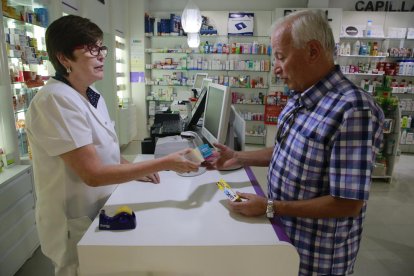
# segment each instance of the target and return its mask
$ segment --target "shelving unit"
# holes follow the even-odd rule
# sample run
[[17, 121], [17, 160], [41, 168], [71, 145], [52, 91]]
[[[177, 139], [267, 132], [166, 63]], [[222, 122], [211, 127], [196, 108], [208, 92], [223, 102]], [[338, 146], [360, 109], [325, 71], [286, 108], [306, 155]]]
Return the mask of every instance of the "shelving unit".
[[10, 73], [10, 79], [13, 103], [13, 108], [18, 141], [19, 158], [29, 160], [29, 153], [27, 137], [25, 129], [25, 115], [31, 100], [49, 77], [50, 75], [46, 62], [48, 58], [44, 39], [46, 30], [43, 26], [19, 20], [3, 15], [3, 19], [6, 38], [6, 50], [8, 54], [7, 63]]
[[116, 86], [117, 90], [118, 106], [121, 107], [125, 104], [127, 105], [129, 101], [128, 87], [127, 70], [126, 65], [125, 67], [127, 57], [125, 50], [125, 39], [120, 36], [115, 36], [115, 45], [116, 77]]
[[384, 179], [390, 182], [392, 181], [394, 169], [398, 152], [400, 137], [401, 129], [400, 124], [401, 112], [399, 106], [394, 110], [386, 115], [386, 119], [393, 119], [393, 126], [390, 132], [384, 134], [383, 146], [380, 153], [385, 161], [385, 170], [374, 170], [372, 177], [374, 179]]
[[[413, 59], [411, 51], [410, 57], [406, 57], [408, 51], [404, 53], [404, 48], [412, 48], [413, 45], [411, 40], [400, 38], [396, 39], [392, 38], [376, 37], [340, 37], [340, 43], [350, 43], [352, 46], [358, 39], [362, 43], [375, 42], [379, 45], [375, 56], [368, 52], [367, 55], [356, 55], [351, 46], [351, 54], [341, 54], [336, 57], [336, 62], [341, 66], [341, 70], [357, 85], [372, 93], [376, 87], [381, 83], [384, 75], [391, 75], [393, 81], [393, 85], [399, 84], [404, 79], [408, 78], [414, 80], [414, 73], [404, 76], [401, 74], [400, 61], [409, 59]], [[400, 124], [401, 118], [406, 112], [397, 108], [396, 110], [386, 115], [387, 119], [392, 121], [392, 131], [388, 133], [384, 132], [383, 150], [379, 156], [380, 162], [374, 170], [373, 178], [384, 179], [391, 182], [396, 159], [399, 152], [414, 152], [414, 145], [400, 145], [401, 138], [401, 129]], [[412, 95], [393, 93], [400, 88], [395, 87], [392, 95], [398, 97], [400, 101], [404, 98], [411, 98]], [[395, 57], [401, 53], [403, 56]]]
[[25, 128], [25, 115], [31, 100], [50, 75], [46, 62], [48, 58], [44, 38], [48, 15], [47, 9], [36, 4], [28, 6], [8, 6], [8, 1], [3, 1], [1, 8], [2, 18], [0, 25], [2, 39], [0, 43], [1, 64], [0, 73], [0, 146], [9, 154], [10, 160], [14, 160], [14, 164], [10, 164], [0, 172], [0, 275], [14, 275], [23, 264], [33, 253], [39, 245], [39, 241], [35, 221], [35, 196], [32, 169], [30, 165], [22, 165], [22, 160], [29, 162], [29, 151]]
[[[414, 133], [413, 122], [409, 125], [404, 125], [407, 124], [402, 122], [401, 125], [403, 125], [401, 128], [401, 136], [399, 148], [401, 153], [414, 153], [414, 143], [413, 138]], [[414, 118], [414, 93], [402, 93], [404, 94], [395, 93], [394, 95], [398, 97], [400, 102], [401, 117], [404, 118], [405, 116], [409, 117]]]
[[[266, 36], [252, 36], [246, 37], [215, 35], [201, 37], [201, 46], [208, 42], [209, 48], [201, 47], [195, 50], [187, 48], [186, 36], [147, 36], [146, 61], [146, 73], [147, 101], [149, 102], [148, 125], [152, 125], [152, 117], [160, 108], [167, 107], [171, 101], [191, 96], [190, 86], [192, 86], [192, 80], [196, 73], [205, 72], [212, 78], [213, 82], [228, 85], [234, 95], [233, 99], [239, 97], [242, 102], [252, 102], [266, 95], [269, 88], [270, 76], [270, 56], [268, 52], [268, 46], [271, 40]], [[239, 112], [264, 113], [264, 104], [245, 105], [238, 104]], [[247, 133], [261, 130], [260, 135], [265, 136], [265, 126], [263, 121], [247, 122]], [[252, 140], [246, 134], [246, 143], [263, 144], [265, 139], [258, 139], [256, 135]], [[215, 46], [220, 44], [223, 48], [227, 46], [228, 51], [221, 52]], [[256, 46], [254, 52], [248, 50], [247, 45], [252, 46], [254, 42]], [[233, 104], [239, 103], [236, 99]]]

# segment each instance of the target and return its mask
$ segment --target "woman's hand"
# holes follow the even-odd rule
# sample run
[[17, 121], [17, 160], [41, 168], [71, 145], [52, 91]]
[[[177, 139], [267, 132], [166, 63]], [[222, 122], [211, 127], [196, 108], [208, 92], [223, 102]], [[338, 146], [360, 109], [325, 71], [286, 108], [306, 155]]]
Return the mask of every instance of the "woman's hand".
[[190, 161], [189, 160], [185, 158], [185, 155], [193, 150], [193, 149], [189, 148], [175, 153], [170, 154], [164, 157], [163, 157], [165, 162], [167, 163], [167, 168], [168, 170], [172, 170], [179, 173], [194, 172], [198, 171], [200, 165], [201, 164]]
[[160, 178], [158, 173], [154, 173], [150, 174], [146, 176], [138, 178], [137, 180], [143, 182], [151, 182], [155, 184], [159, 184], [160, 182]]

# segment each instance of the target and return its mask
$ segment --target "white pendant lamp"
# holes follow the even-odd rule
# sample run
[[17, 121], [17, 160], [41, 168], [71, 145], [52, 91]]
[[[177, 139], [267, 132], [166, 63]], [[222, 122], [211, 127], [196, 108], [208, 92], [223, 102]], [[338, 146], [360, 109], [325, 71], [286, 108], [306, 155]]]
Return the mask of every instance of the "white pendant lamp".
[[187, 34], [187, 42], [189, 47], [194, 48], [198, 47], [200, 43], [200, 36], [199, 32], [202, 24], [202, 20], [201, 13], [199, 9], [192, 0], [189, 0], [182, 13], [181, 22], [183, 29]]

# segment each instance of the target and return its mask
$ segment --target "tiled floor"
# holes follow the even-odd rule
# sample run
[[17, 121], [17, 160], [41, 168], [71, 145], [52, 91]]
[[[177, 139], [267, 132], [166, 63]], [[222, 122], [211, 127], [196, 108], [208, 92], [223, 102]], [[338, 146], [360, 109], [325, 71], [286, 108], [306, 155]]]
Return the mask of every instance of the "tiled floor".
[[[414, 175], [413, 173], [414, 155], [401, 155], [395, 169], [395, 176], [391, 184], [386, 182], [376, 181], [372, 185], [363, 235], [362, 242], [355, 269], [354, 275], [359, 276], [397, 276], [414, 275]], [[45, 258], [39, 249], [34, 254], [16, 274], [18, 276], [36, 276], [40, 275], [45, 276], [53, 275], [53, 268], [49, 260]], [[135, 154], [140, 152], [139, 143], [133, 143], [122, 151], [124, 155], [127, 159], [131, 159]], [[266, 168], [252, 168], [260, 184], [266, 189]]]

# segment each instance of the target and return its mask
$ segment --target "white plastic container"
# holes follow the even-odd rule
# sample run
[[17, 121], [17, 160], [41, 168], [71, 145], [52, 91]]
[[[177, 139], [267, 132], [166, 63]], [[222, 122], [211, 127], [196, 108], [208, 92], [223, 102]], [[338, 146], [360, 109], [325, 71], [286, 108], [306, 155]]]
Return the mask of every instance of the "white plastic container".
[[372, 20], [368, 20], [367, 23], [366, 28], [366, 32], [365, 36], [367, 37], [371, 37], [372, 35]]

